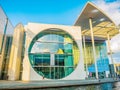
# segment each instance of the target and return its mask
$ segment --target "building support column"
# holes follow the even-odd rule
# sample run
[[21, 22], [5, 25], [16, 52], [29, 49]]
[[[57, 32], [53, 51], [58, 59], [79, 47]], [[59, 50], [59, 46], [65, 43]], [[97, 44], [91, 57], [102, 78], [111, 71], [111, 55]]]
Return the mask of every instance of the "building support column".
[[107, 33], [108, 45], [109, 52], [110, 52], [111, 64], [114, 64], [112, 56], [112, 51], [110, 45], [110, 38], [109, 33]]
[[89, 18], [90, 29], [91, 33], [92, 45], [93, 50], [93, 54], [95, 65], [95, 67], [96, 79], [98, 79], [98, 70], [96, 58], [96, 54], [95, 47], [94, 38], [93, 31], [92, 22], [92, 18]]
[[22, 59], [23, 50], [22, 52], [23, 48], [24, 34], [24, 28], [22, 24], [18, 24], [15, 28], [13, 36], [12, 46], [11, 47], [10, 56], [8, 70], [8, 80], [20, 80], [21, 65], [23, 57]]
[[83, 41], [84, 53], [84, 57], [86, 70], [86, 78], [88, 78], [88, 69], [86, 56], [86, 47], [85, 40], [85, 36], [83, 34]]
[[107, 35], [108, 44], [108, 48], [110, 55], [109, 53], [111, 61], [110, 68], [110, 72], [113, 78], [115, 77], [115, 70], [114, 63], [112, 55], [112, 51], [110, 45], [111, 47], [110, 42], [110, 36], [108, 32]]

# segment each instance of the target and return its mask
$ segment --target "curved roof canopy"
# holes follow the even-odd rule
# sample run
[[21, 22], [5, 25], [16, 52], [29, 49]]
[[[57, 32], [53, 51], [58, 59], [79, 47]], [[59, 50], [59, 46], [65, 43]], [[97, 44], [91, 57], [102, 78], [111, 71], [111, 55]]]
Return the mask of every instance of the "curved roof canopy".
[[111, 35], [110, 36], [111, 39], [114, 35], [115, 35], [119, 33], [119, 31], [116, 27], [116, 26], [112, 20], [102, 11], [93, 4], [89, 2], [88, 2], [84, 8], [82, 12], [75, 23], [74, 26], [81, 26], [82, 30], [82, 34], [89, 37], [90, 35], [91, 37], [90, 30], [89, 20], [90, 18], [92, 19], [93, 31], [93, 32], [96, 40], [100, 39], [98, 40], [106, 40], [107, 38], [107, 34]]

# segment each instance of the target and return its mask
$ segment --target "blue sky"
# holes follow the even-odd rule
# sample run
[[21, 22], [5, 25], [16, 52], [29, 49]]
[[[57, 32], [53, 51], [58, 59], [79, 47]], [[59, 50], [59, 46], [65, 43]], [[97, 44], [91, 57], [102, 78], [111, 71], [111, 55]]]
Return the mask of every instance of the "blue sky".
[[60, 24], [69, 25], [73, 25], [87, 1], [91, 1], [96, 3], [96, 2], [100, 1], [99, 2], [105, 1], [103, 2], [109, 3], [114, 2], [119, 0], [0, 0], [0, 3], [2, 7], [13, 24], [14, 26], [20, 22], [24, 24], [24, 25], [28, 23], [29, 22], [47, 23], [54, 24]]
[[1, 5], [9, 18], [13, 24], [15, 26], [17, 23], [22, 22], [23, 24], [27, 24], [27, 22], [36, 22], [43, 23], [58, 24], [73, 25], [75, 21], [79, 15], [81, 11], [81, 10], [85, 4], [88, 0], [0, 0]]

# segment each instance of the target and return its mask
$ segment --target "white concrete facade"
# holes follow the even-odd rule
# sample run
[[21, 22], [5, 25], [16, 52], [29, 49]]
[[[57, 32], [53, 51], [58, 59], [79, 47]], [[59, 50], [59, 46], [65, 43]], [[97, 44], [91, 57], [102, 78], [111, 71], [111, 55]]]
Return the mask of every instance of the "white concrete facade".
[[[53, 29], [53, 28], [65, 31], [66, 32], [73, 37], [77, 44], [80, 51], [80, 55], [79, 62], [76, 68], [71, 74], [64, 78], [61, 79], [66, 80], [72, 80], [72, 79], [76, 80], [81, 79], [85, 79], [86, 75], [85, 77], [84, 64], [84, 62], [82, 48], [82, 44], [81, 29], [79, 26], [71, 26], [59, 25], [45, 24], [31, 23], [27, 23], [29, 24], [25, 26], [26, 37], [25, 50], [25, 55], [23, 61], [23, 69], [22, 80], [26, 81], [39, 80], [43, 80], [43, 77], [41, 76], [36, 72], [35, 72], [30, 63], [28, 55], [28, 50], [31, 42], [34, 37], [39, 33], [45, 30]], [[47, 79], [46, 77], [45, 79]]]
[[8, 80], [19, 80], [20, 71], [20, 67], [22, 60], [22, 50], [23, 46], [22, 48], [23, 44], [24, 32], [24, 28], [22, 24], [18, 24], [15, 29], [14, 32], [13, 36], [13, 40], [11, 49], [9, 62], [8, 71]]

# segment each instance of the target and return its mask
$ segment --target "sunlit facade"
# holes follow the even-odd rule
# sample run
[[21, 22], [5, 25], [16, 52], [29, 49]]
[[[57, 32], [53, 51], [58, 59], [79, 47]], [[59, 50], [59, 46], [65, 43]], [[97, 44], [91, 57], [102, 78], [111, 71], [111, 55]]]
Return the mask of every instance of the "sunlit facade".
[[[119, 73], [115, 70], [119, 69], [119, 66], [120, 65], [116, 65], [118, 68], [115, 68], [115, 63], [113, 61], [113, 54], [112, 50], [110, 46], [111, 44], [110, 39], [115, 35], [119, 33], [117, 28], [113, 21], [102, 11], [94, 5], [92, 3], [88, 2], [80, 15], [73, 26], [63, 25], [48, 24], [34, 23], [29, 23], [26, 25], [19, 24], [14, 28], [14, 32], [9, 35], [5, 33], [13, 29], [7, 30], [8, 28], [7, 24], [8, 26], [8, 21], [1, 27], [0, 25], [0, 29], [4, 27], [1, 32], [2, 32], [0, 36], [0, 46], [2, 61], [0, 70], [1, 74], [0, 75], [1, 79], [16, 80], [32, 81], [37, 80], [77, 80], [88, 79], [95, 78], [93, 79], [109, 78], [113, 78]], [[5, 42], [3, 38], [3, 36], [5, 38]]]
[[69, 34], [64, 31], [57, 29], [56, 29], [47, 30], [42, 32], [37, 35], [36, 36], [31, 43], [30, 47], [29, 48], [29, 58], [32, 66], [37, 73], [47, 78], [54, 79], [59, 79], [63, 78], [72, 73], [75, 69], [77, 65], [79, 60], [80, 54], [78, 47], [75, 41]]
[[[77, 26], [71, 26], [59, 25], [45, 24], [31, 23], [27, 23], [29, 24], [25, 26], [26, 35], [25, 50], [25, 55], [23, 61], [23, 70], [22, 79], [25, 80], [43, 80], [43, 77], [45, 80], [56, 79], [62, 79], [66, 80], [71, 79], [85, 79], [85, 72], [83, 68], [84, 68], [84, 62], [83, 58], [82, 43], [81, 33], [81, 28]], [[78, 71], [81, 70], [81, 72]], [[34, 28], [35, 27], [37, 28]]]
[[81, 26], [82, 30], [83, 41], [84, 47], [83, 46], [84, 52], [84, 64], [86, 72], [86, 76], [91, 77], [100, 78], [113, 77], [117, 76], [116, 74], [116, 70], [114, 65], [113, 52], [112, 52], [110, 39], [115, 35], [119, 33], [119, 32], [114, 23], [111, 19], [110, 17], [109, 17], [101, 10], [93, 4], [91, 3], [87, 3], [82, 12], [78, 18], [74, 25], [77, 26]]
[[7, 16], [4, 12], [2, 8], [0, 6], [0, 79], [7, 79], [8, 69], [10, 52], [12, 43], [13, 32], [14, 28]]

